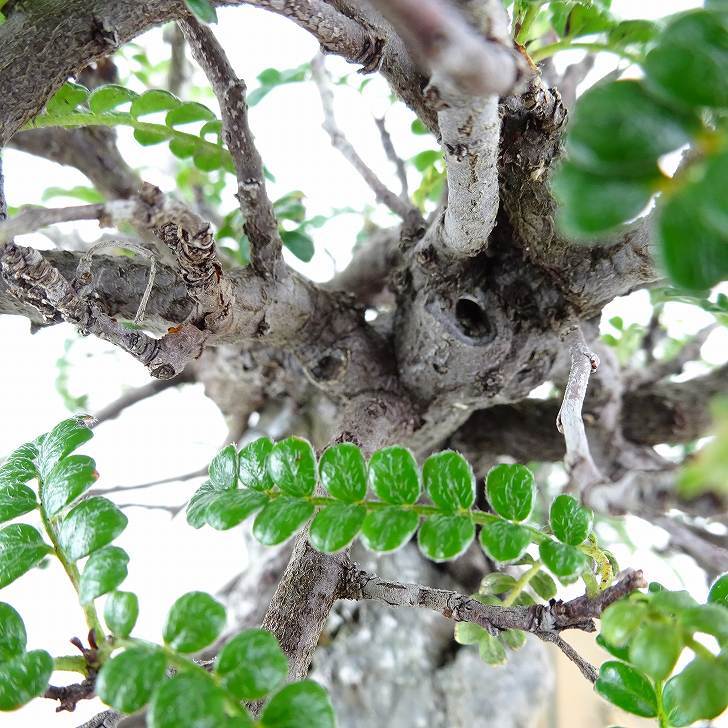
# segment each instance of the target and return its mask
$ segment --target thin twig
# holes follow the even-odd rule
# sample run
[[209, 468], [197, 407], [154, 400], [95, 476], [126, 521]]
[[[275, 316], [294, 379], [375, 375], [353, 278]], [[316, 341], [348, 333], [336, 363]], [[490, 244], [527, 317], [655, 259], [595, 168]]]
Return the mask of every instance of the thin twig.
[[223, 49], [210, 29], [189, 16], [178, 23], [191, 49], [193, 56], [205, 73], [220, 104], [223, 124], [223, 137], [234, 162], [238, 183], [238, 197], [241, 211], [245, 219], [244, 229], [251, 244], [251, 259], [254, 266], [259, 272], [270, 273], [280, 257], [282, 245], [272, 204], [266, 192], [262, 161], [255, 145], [253, 135], [248, 124], [246, 94], [246, 86], [243, 80], [238, 78]]
[[378, 201], [384, 204], [392, 211], [408, 223], [424, 229], [424, 221], [418, 209], [408, 200], [404, 200], [388, 188], [362, 159], [337, 125], [334, 112], [334, 100], [324, 62], [324, 57], [318, 53], [311, 61], [312, 75], [318, 89], [322, 104], [324, 115], [323, 127], [329, 136], [333, 145], [351, 164], [374, 192]]
[[103, 203], [57, 208], [34, 207], [25, 209], [6, 221], [0, 223], [0, 246], [18, 235], [30, 233], [50, 225], [64, 222], [84, 220], [99, 220], [107, 214], [107, 205]]
[[385, 118], [381, 118], [375, 117], [375, 122], [379, 131], [382, 145], [389, 160], [394, 164], [401, 187], [400, 196], [404, 201], [409, 201], [408, 183], [405, 163], [395, 150], [390, 134], [386, 127]]
[[598, 671], [593, 665], [579, 655], [578, 652], [559, 635], [551, 633], [545, 633], [537, 635], [542, 640], [556, 645], [579, 669], [584, 677], [592, 683], [595, 683], [598, 677]]
[[106, 489], [96, 489], [89, 492], [89, 495], [106, 495], [121, 492], [129, 492], [144, 489], [175, 482], [182, 482], [207, 475], [208, 469], [206, 466], [197, 470], [190, 472], [144, 483], [124, 486], [116, 486]]

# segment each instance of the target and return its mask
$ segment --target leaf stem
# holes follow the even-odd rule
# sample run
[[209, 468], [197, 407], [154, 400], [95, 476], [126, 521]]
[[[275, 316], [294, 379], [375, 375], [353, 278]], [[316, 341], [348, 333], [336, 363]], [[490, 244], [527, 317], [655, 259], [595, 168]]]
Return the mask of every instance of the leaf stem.
[[516, 39], [517, 42], [522, 45], [526, 42], [528, 32], [536, 19], [540, 11], [540, 5], [537, 3], [532, 3], [528, 8], [524, 16], [517, 34]]
[[54, 671], [76, 672], [88, 676], [88, 666], [85, 659], [79, 655], [71, 655], [69, 656], [60, 656], [53, 658], [54, 667]]
[[659, 728], [670, 728], [667, 716], [665, 712], [662, 697], [663, 681], [655, 681], [654, 685], [657, 701], [657, 706], [658, 712], [657, 716], [658, 720]]
[[709, 649], [699, 642], [694, 637], [690, 636], [685, 639], [685, 644], [698, 656], [709, 661], [715, 661], [715, 656]]
[[540, 560], [536, 560], [531, 567], [522, 574], [516, 582], [508, 594], [502, 602], [502, 607], [509, 607], [513, 605], [523, 591], [528, 585], [531, 579], [539, 572], [543, 565]]
[[541, 47], [529, 53], [533, 62], [536, 63], [555, 54], [556, 52], [564, 50], [584, 50], [592, 52], [610, 52], [633, 63], [638, 65], [642, 63], [642, 58], [623, 49], [611, 46], [605, 43], [593, 42], [579, 42], [567, 37], [561, 40]]

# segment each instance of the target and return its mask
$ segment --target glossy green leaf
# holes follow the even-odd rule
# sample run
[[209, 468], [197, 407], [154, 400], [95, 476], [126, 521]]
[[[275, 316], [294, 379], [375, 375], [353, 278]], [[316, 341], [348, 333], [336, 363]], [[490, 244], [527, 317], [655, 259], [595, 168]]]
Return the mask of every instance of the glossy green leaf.
[[561, 494], [553, 500], [550, 510], [550, 522], [554, 535], [562, 542], [573, 546], [577, 546], [585, 541], [591, 531], [593, 523], [593, 512], [579, 503], [573, 496], [566, 494]]
[[672, 671], [683, 647], [681, 636], [675, 625], [648, 621], [640, 626], [630, 643], [629, 650], [630, 662], [637, 668], [656, 680], [664, 680]]
[[128, 714], [139, 710], [149, 702], [153, 692], [165, 677], [167, 661], [162, 650], [152, 647], [133, 647], [115, 656], [103, 665], [97, 676], [95, 688], [100, 699], [118, 711]]
[[482, 595], [492, 595], [503, 594], [511, 590], [516, 585], [516, 579], [509, 574], [496, 571], [485, 575], [482, 579], [479, 586], [478, 593]]
[[361, 540], [367, 548], [373, 551], [382, 553], [395, 551], [408, 542], [417, 529], [419, 522], [419, 517], [415, 512], [400, 509], [395, 506], [391, 506], [370, 511], [365, 518], [361, 530]]
[[163, 633], [165, 643], [177, 651], [185, 653], [197, 652], [215, 641], [224, 628], [226, 620], [226, 612], [225, 607], [206, 592], [194, 591], [185, 594], [175, 602], [169, 612]]
[[175, 96], [167, 91], [160, 89], [152, 89], [145, 92], [133, 100], [130, 109], [132, 117], [137, 118], [149, 114], [173, 109], [180, 105], [181, 101]]
[[23, 620], [18, 612], [10, 605], [0, 601], [0, 664], [24, 653], [27, 642], [27, 635]]
[[482, 660], [488, 664], [493, 665], [500, 665], [505, 663], [507, 659], [503, 643], [496, 637], [491, 635], [486, 632], [479, 642], [479, 654]]
[[139, 610], [137, 597], [135, 593], [120, 591], [115, 591], [108, 595], [104, 608], [104, 620], [108, 628], [115, 636], [123, 638], [128, 637], [136, 623]]
[[147, 717], [149, 728], [219, 728], [226, 725], [224, 709], [225, 695], [214, 683], [211, 677], [197, 671], [180, 672], [169, 681], [163, 681], [153, 696]]
[[192, 13], [205, 23], [217, 23], [217, 16], [215, 8], [211, 5], [209, 0], [185, 0], [185, 3]]
[[381, 500], [395, 505], [408, 504], [413, 504], [418, 500], [421, 490], [416, 460], [411, 452], [402, 446], [391, 446], [376, 451], [371, 457], [369, 463], [369, 482], [374, 493]]
[[110, 84], [96, 88], [91, 94], [88, 101], [91, 111], [98, 114], [113, 110], [117, 107], [138, 97], [138, 94], [132, 90], [119, 85]]
[[225, 644], [216, 661], [215, 671], [221, 678], [223, 687], [240, 700], [254, 700], [262, 698], [274, 690], [285, 681], [288, 671], [287, 660], [274, 635], [262, 629], [249, 629], [239, 634]]
[[236, 447], [232, 444], [227, 446], [217, 453], [210, 464], [208, 472], [208, 477], [213, 486], [220, 489], [231, 489], [236, 488], [237, 484], [238, 469], [237, 452]]
[[264, 709], [260, 721], [261, 728], [300, 728], [304, 726], [308, 728], [335, 728], [335, 722], [334, 711], [326, 691], [319, 685], [311, 680], [304, 680], [286, 686], [276, 693]]
[[98, 597], [115, 589], [123, 582], [127, 575], [128, 555], [123, 549], [115, 546], [107, 546], [92, 554], [86, 564], [80, 579], [79, 598], [82, 604], [88, 603]]
[[169, 133], [159, 130], [147, 130], [135, 129], [133, 135], [136, 141], [143, 146], [150, 146], [162, 143], [169, 139]]
[[262, 508], [268, 501], [267, 496], [260, 492], [248, 489], [238, 489], [230, 491], [219, 493], [211, 500], [205, 511], [205, 518], [208, 525], [219, 530], [226, 530], [237, 525]]
[[596, 636], [596, 643], [599, 645], [610, 654], [622, 661], [629, 662], [629, 647], [627, 646], [618, 647], [607, 642], [602, 633]]
[[507, 520], [518, 521], [523, 521], [528, 518], [532, 510], [535, 497], [535, 482], [532, 472], [523, 465], [500, 464], [490, 469], [486, 478], [486, 493], [488, 501], [495, 512]]
[[470, 509], [475, 501], [475, 477], [471, 467], [462, 455], [456, 452], [448, 450], [434, 454], [428, 457], [424, 463], [422, 473], [425, 489], [434, 504], [444, 512], [449, 513], [462, 509]]
[[100, 496], [95, 496], [83, 501], [77, 505], [67, 514], [62, 523], [59, 532], [59, 542], [68, 559], [74, 561], [88, 555], [113, 541], [126, 527], [128, 519], [110, 500]]
[[313, 514], [314, 510], [313, 504], [294, 497], [281, 496], [268, 503], [257, 516], [253, 526], [253, 533], [257, 540], [266, 545], [274, 545], [284, 542], [300, 529]]
[[316, 484], [317, 475], [315, 454], [311, 445], [308, 441], [297, 437], [290, 437], [277, 443], [273, 448], [268, 458], [268, 470], [275, 484], [286, 494], [299, 497], [312, 495]]
[[215, 486], [209, 481], [205, 481], [192, 496], [187, 506], [186, 513], [187, 522], [194, 528], [199, 528], [207, 523], [207, 510], [210, 504], [216, 500], [218, 496], [226, 492], [227, 489], [222, 489]]
[[280, 233], [282, 241], [286, 248], [298, 258], [304, 262], [308, 262], [312, 260], [315, 250], [313, 239], [301, 228], [289, 231], [281, 228]]
[[169, 126], [181, 125], [194, 122], [214, 120], [216, 118], [214, 112], [202, 104], [197, 102], [184, 102], [167, 112], [165, 123]]
[[25, 483], [29, 480], [37, 476], [36, 467], [34, 461], [38, 454], [38, 450], [35, 444], [31, 443], [26, 443], [18, 448], [7, 457], [0, 467], [0, 487]]
[[46, 113], [54, 116], [58, 116], [72, 112], [87, 99], [89, 92], [85, 86], [71, 82], [65, 82], [51, 98], [46, 105]]
[[680, 615], [680, 625], [690, 633], [699, 632], [714, 636], [721, 646], [728, 645], [728, 610], [719, 604], [708, 603], [685, 610]]
[[630, 713], [645, 717], [655, 717], [657, 713], [657, 701], [653, 687], [646, 676], [625, 663], [614, 661], [609, 661], [602, 664], [595, 686], [597, 693], [613, 704]]
[[365, 499], [367, 487], [367, 466], [360, 449], [352, 443], [340, 443], [327, 449], [320, 458], [319, 467], [320, 478], [322, 483], [331, 496], [340, 500], [351, 503]]
[[9, 483], [4, 485], [0, 485], [0, 523], [10, 520], [33, 510], [37, 504], [35, 494], [27, 485], [20, 483]]
[[669, 275], [676, 284], [684, 288], [698, 290], [706, 289], [728, 276], [728, 212], [725, 207], [722, 191], [728, 183], [728, 154], [721, 154], [711, 158], [704, 164], [692, 166], [683, 179], [683, 183], [665, 202], [659, 215], [658, 226], [661, 259]]
[[728, 705], [728, 667], [718, 659], [709, 659], [699, 655], [679, 673], [670, 679], [665, 685], [663, 693], [663, 702], [670, 725], [678, 727], [689, 725], [698, 720], [709, 720], [721, 714]]
[[603, 613], [601, 619], [601, 632], [606, 642], [617, 647], [622, 647], [628, 644], [632, 637], [645, 619], [647, 608], [644, 603], [625, 600], [621, 600], [608, 607]]
[[717, 580], [711, 586], [708, 597], [708, 602], [720, 604], [728, 608], [728, 572], [715, 579]]
[[44, 480], [59, 460], [69, 454], [93, 437], [93, 433], [80, 418], [70, 418], [59, 423], [48, 433], [42, 437], [38, 450], [38, 455], [36, 461], [39, 473]]
[[321, 508], [314, 518], [310, 528], [309, 539], [314, 548], [325, 553], [334, 553], [347, 547], [359, 533], [367, 513], [365, 506], [348, 503], [337, 503]]
[[16, 656], [9, 660], [0, 664], [0, 711], [7, 711], [16, 710], [44, 692], [47, 687], [53, 668], [53, 661], [50, 655], [42, 650], [34, 650]]
[[478, 625], [470, 622], [456, 622], [455, 626], [454, 635], [455, 640], [458, 644], [465, 645], [470, 645], [477, 644], [488, 634], [485, 629]]
[[267, 468], [267, 460], [273, 448], [273, 443], [267, 436], [251, 442], [239, 451], [239, 481], [241, 486], [261, 491], [268, 490], [274, 486]]
[[551, 572], [558, 577], [568, 579], [579, 575], [587, 566], [587, 558], [583, 553], [574, 547], [567, 544], [560, 543], [550, 540], [546, 540], [541, 543], [539, 547], [539, 553], [542, 561]]
[[647, 80], [651, 89], [678, 105], [698, 107], [728, 107], [728, 80], [724, 71], [728, 64], [728, 19], [723, 14], [696, 10], [674, 17], [660, 36], [658, 44], [647, 56], [644, 66]]
[[437, 562], [452, 560], [464, 552], [473, 540], [475, 533], [475, 528], [470, 519], [458, 516], [440, 515], [426, 518], [422, 524], [418, 533], [418, 544], [420, 549], [427, 558]]
[[624, 80], [594, 86], [580, 97], [568, 130], [567, 148], [571, 162], [580, 168], [602, 175], [644, 178], [653, 176], [659, 157], [688, 143], [695, 123], [691, 117], [685, 118], [647, 93], [639, 81]]
[[560, 227], [567, 235], [577, 239], [587, 239], [612, 230], [623, 223], [637, 216], [647, 205], [657, 189], [659, 178], [656, 168], [652, 175], [634, 178], [624, 177], [603, 177], [577, 167], [566, 161], [560, 165], [552, 181], [553, 191], [562, 204], [558, 217]]
[[557, 593], [557, 586], [551, 576], [543, 571], [539, 571], [531, 578], [530, 585], [534, 592], [540, 597], [546, 601], [555, 597]]
[[61, 459], [50, 472], [43, 482], [41, 490], [41, 501], [47, 515], [52, 517], [86, 491], [99, 477], [94, 460], [87, 455], [71, 455]]
[[520, 557], [531, 542], [531, 534], [526, 528], [503, 520], [499, 520], [484, 525], [481, 529], [480, 536], [480, 542], [487, 555], [495, 561], [502, 563], [513, 562]]
[[0, 588], [3, 588], [25, 573], [40, 562], [52, 549], [44, 543], [38, 530], [28, 524], [12, 524], [0, 530]]

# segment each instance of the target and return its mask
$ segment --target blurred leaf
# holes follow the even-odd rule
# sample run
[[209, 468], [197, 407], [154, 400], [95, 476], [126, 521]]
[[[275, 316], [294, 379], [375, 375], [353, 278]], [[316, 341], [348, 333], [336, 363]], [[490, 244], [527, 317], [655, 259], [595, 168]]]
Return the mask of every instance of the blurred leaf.
[[26, 648], [27, 640], [26, 630], [22, 619], [19, 613], [10, 605], [0, 601], [0, 664], [24, 653]]
[[185, 3], [192, 13], [205, 23], [216, 23], [217, 21], [216, 9], [210, 4], [209, 0], [185, 0]]
[[321, 686], [311, 680], [304, 680], [286, 686], [276, 693], [264, 709], [260, 719], [260, 728], [299, 728], [304, 725], [308, 728], [335, 728], [335, 720], [333, 708], [326, 692]]
[[299, 229], [289, 231], [281, 229], [280, 234], [284, 245], [298, 258], [304, 262], [309, 262], [313, 257], [315, 251], [312, 238], [304, 231], [302, 227], [297, 228]]
[[46, 113], [54, 115], [61, 115], [69, 113], [75, 110], [77, 106], [85, 102], [89, 95], [89, 91], [85, 86], [67, 81], [56, 92], [46, 104]]
[[226, 725], [224, 708], [225, 694], [214, 683], [211, 677], [199, 671], [180, 672], [170, 680], [162, 682], [152, 699], [148, 715], [149, 728], [215, 728]]
[[123, 638], [128, 637], [137, 621], [139, 608], [138, 607], [138, 598], [134, 593], [121, 591], [114, 591], [107, 597], [104, 609], [104, 620], [108, 628], [115, 636]]
[[0, 530], [0, 588], [3, 588], [25, 573], [40, 562], [46, 555], [52, 552], [51, 548], [43, 542], [41, 535], [35, 527], [25, 524], [12, 524]]
[[0, 664], [0, 711], [7, 711], [16, 710], [44, 692], [47, 687], [53, 668], [53, 661], [50, 655], [42, 650], [34, 650], [16, 656], [7, 661]]
[[123, 104], [132, 101], [138, 97], [137, 93], [120, 85], [112, 84], [97, 87], [91, 94], [88, 101], [91, 111], [96, 114], [99, 114], [110, 111]]
[[721, 714], [728, 705], [728, 667], [717, 658], [709, 659], [703, 656], [698, 656], [678, 674], [673, 677], [666, 683], [663, 693], [663, 702], [670, 725], [678, 727], [689, 725], [698, 720], [709, 720]]
[[104, 663], [96, 679], [95, 690], [101, 700], [122, 713], [129, 714], [141, 709], [149, 702], [153, 692], [165, 677], [167, 662], [161, 650], [147, 646], [128, 649]]
[[641, 625], [632, 639], [629, 649], [629, 661], [637, 668], [652, 678], [659, 681], [664, 680], [672, 671], [683, 648], [683, 643], [679, 632], [675, 625], [648, 621]]

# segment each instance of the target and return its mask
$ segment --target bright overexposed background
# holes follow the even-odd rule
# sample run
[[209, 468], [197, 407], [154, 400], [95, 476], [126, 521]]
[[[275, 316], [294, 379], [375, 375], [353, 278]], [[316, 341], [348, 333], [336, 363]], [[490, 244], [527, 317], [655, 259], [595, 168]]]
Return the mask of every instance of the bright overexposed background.
[[[145, 368], [97, 338], [82, 339], [67, 325], [53, 326], [31, 335], [28, 322], [20, 318], [0, 318], [0, 383], [0, 454], [46, 431], [69, 414], [56, 388], [57, 362], [70, 340], [68, 389], [75, 395], [87, 394], [91, 414], [129, 389], [149, 381]], [[206, 464], [222, 442], [227, 429], [215, 405], [205, 398], [200, 385], [185, 385], [128, 409], [117, 420], [101, 425], [83, 451], [95, 456], [101, 476], [98, 487], [131, 485], [193, 471]], [[223, 532], [190, 529], [181, 515], [173, 519], [166, 510], [128, 506], [129, 525], [117, 541], [131, 556], [128, 577], [121, 588], [138, 593], [141, 606], [137, 635], [159, 641], [165, 613], [177, 596], [193, 588], [214, 592], [247, 566], [245, 547], [240, 529]], [[389, 213], [376, 206], [372, 192], [336, 151], [321, 128], [322, 114], [315, 86], [308, 82], [278, 88], [251, 111], [250, 121], [263, 159], [277, 180], [268, 186], [273, 199], [292, 190], [303, 190], [309, 214], [327, 214], [334, 208], [366, 209], [380, 226], [396, 223]], [[221, 10], [215, 31], [240, 75], [255, 89], [255, 77], [267, 67], [292, 68], [310, 60], [318, 50], [314, 39], [283, 18], [249, 7]], [[404, 159], [434, 145], [432, 138], [412, 135], [408, 128], [414, 117], [402, 104], [392, 104], [385, 82], [376, 77], [360, 95], [355, 89], [361, 77], [336, 87], [338, 123], [366, 160], [392, 188], [399, 189], [393, 169], [384, 154], [372, 117], [385, 115], [397, 149]], [[34, 569], [4, 590], [1, 597], [20, 611], [28, 628], [29, 648], [45, 648], [55, 655], [74, 653], [68, 641], [73, 635], [84, 636], [83, 616], [59, 564], [51, 559], [46, 569]], [[634, 553], [623, 547], [620, 562], [636, 564], [671, 588], [688, 587], [699, 598], [705, 597], [705, 579], [689, 558], [677, 555], [665, 560], [658, 550], [667, 542], [664, 532], [643, 523], [629, 523], [639, 536]], [[89, 183], [79, 172], [9, 149], [3, 153], [7, 195], [11, 206], [40, 202], [48, 186], [70, 187]], [[362, 217], [342, 214], [314, 233], [317, 254], [307, 265], [287, 255], [290, 263], [317, 281], [326, 280], [347, 264]], [[141, 149], [124, 129], [119, 131], [120, 145], [127, 160], [149, 181], [174, 192], [174, 162], [165, 145]], [[100, 710], [98, 701], [80, 702], [76, 713], [54, 715], [55, 702], [39, 700], [18, 712], [1, 717], [3, 726], [76, 726]], [[200, 479], [114, 496], [117, 503], [182, 504], [200, 483]], [[686, 0], [614, 1], [615, 12], [623, 17], [656, 17], [700, 4]], [[689, 306], [669, 303], [666, 313], [674, 337], [692, 333], [711, 321], [710, 316]], [[650, 313], [647, 294], [639, 293], [609, 306], [609, 315], [621, 315], [627, 323], [647, 323]], [[725, 331], [717, 331], [703, 348], [704, 359], [715, 364], [724, 360], [728, 342]], [[169, 51], [159, 28], [138, 39], [155, 62], [163, 59]], [[88, 242], [100, 234], [95, 223], [59, 225], [61, 231], [75, 230]], [[603, 53], [586, 84], [614, 69], [618, 61]], [[356, 70], [337, 58], [327, 60], [335, 79]], [[41, 248], [54, 247], [43, 234], [24, 236], [23, 242]], [[56, 674], [54, 683], [73, 680], [72, 675]], [[580, 56], [570, 53], [558, 61], [561, 66]], [[57, 198], [49, 203], [54, 206], [77, 203]], [[227, 212], [235, 206], [231, 187]]]

